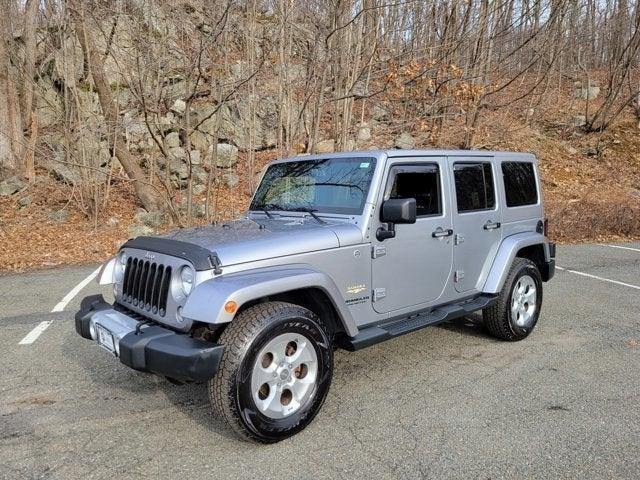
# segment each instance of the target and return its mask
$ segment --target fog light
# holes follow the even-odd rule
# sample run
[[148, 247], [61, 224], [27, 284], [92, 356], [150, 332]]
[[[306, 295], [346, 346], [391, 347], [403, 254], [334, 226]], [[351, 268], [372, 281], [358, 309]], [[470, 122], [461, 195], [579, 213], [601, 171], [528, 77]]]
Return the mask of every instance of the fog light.
[[184, 319], [182, 316], [182, 306], [179, 306], [177, 309], [176, 314], [176, 318], [178, 322], [179, 323], [183, 323]]

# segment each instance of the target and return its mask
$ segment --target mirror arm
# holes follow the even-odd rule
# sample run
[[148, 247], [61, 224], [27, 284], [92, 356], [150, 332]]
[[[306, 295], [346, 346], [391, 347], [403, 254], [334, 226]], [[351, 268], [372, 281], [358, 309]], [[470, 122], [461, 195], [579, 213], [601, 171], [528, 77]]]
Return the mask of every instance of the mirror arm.
[[376, 233], [376, 237], [378, 241], [382, 241], [386, 239], [393, 238], [395, 237], [395, 223], [389, 222], [386, 227], [379, 227]]

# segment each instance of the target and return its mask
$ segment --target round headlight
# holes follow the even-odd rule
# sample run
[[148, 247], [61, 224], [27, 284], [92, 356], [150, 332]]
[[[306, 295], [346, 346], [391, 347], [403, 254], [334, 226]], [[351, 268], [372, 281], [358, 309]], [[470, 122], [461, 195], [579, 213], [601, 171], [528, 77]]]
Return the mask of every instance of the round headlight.
[[183, 266], [180, 273], [181, 285], [182, 289], [185, 295], [189, 295], [193, 285], [194, 279], [194, 273], [193, 269], [189, 266]]
[[127, 257], [125, 252], [121, 252], [118, 256], [114, 266], [115, 283], [119, 283], [123, 281], [124, 273], [126, 267]]

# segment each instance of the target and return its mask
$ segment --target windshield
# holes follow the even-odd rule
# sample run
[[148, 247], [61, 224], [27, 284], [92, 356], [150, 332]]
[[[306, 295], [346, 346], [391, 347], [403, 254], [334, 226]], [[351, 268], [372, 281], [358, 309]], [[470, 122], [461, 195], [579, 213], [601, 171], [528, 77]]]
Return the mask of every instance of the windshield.
[[276, 164], [269, 166], [251, 204], [250, 210], [316, 211], [322, 213], [353, 214], [361, 214], [375, 167], [376, 158], [359, 157], [355, 158], [340, 158], [313, 160], [303, 160]]

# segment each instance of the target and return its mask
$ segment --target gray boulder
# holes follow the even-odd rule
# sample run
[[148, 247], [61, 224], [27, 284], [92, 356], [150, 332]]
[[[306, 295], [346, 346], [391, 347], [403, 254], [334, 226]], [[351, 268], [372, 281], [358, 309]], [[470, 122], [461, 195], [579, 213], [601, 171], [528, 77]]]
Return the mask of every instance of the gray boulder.
[[390, 119], [390, 115], [389, 111], [382, 107], [382, 106], [375, 104], [371, 110], [371, 114], [373, 119], [377, 121], [386, 121]]
[[365, 123], [360, 126], [357, 133], [356, 140], [359, 143], [363, 143], [368, 141], [371, 137], [371, 130], [369, 126]]
[[165, 144], [167, 148], [171, 148], [180, 147], [180, 138], [178, 133], [176, 132], [170, 132], [165, 138]]
[[181, 99], [176, 99], [171, 108], [172, 111], [178, 114], [183, 114], [186, 108], [186, 103]]
[[134, 224], [128, 227], [128, 232], [131, 237], [146, 236], [152, 235], [156, 232], [153, 229], [145, 225]]
[[169, 153], [174, 159], [181, 160], [186, 160], [187, 158], [187, 153], [185, 149], [181, 147], [174, 147], [169, 149]]
[[227, 172], [222, 175], [222, 180], [223, 184], [230, 188], [234, 188], [239, 185], [240, 177], [235, 173], [231, 172]]
[[329, 139], [327, 140], [323, 140], [315, 144], [313, 149], [315, 153], [331, 153], [335, 151], [335, 140], [333, 139]]
[[69, 215], [68, 211], [64, 210], [57, 210], [59, 211], [54, 211], [52, 212], [48, 215], [49, 219], [56, 223], [63, 223], [67, 221]]
[[18, 200], [18, 204], [20, 208], [23, 208], [31, 204], [32, 202], [32, 197], [30, 196], [27, 196], [23, 197]]
[[154, 211], [148, 212], [145, 210], [139, 210], [134, 217], [135, 223], [145, 225], [149, 227], [156, 228], [163, 224], [165, 220], [163, 214], [158, 211]]
[[192, 150], [190, 151], [190, 155], [189, 157], [192, 165], [200, 165], [201, 163], [201, 155], [199, 150]]
[[24, 188], [27, 185], [21, 179], [16, 176], [13, 176], [4, 181], [0, 182], [0, 196], [7, 196], [12, 195], [17, 192]]
[[190, 135], [190, 139], [192, 147], [198, 150], [202, 153], [206, 153], [209, 150], [210, 146], [209, 136], [197, 130]]
[[399, 149], [413, 149], [415, 146], [415, 139], [407, 132], [403, 132], [395, 141], [395, 147]]
[[216, 146], [217, 155], [216, 166], [223, 168], [228, 168], [236, 164], [238, 160], [238, 148], [232, 144], [221, 143]]

